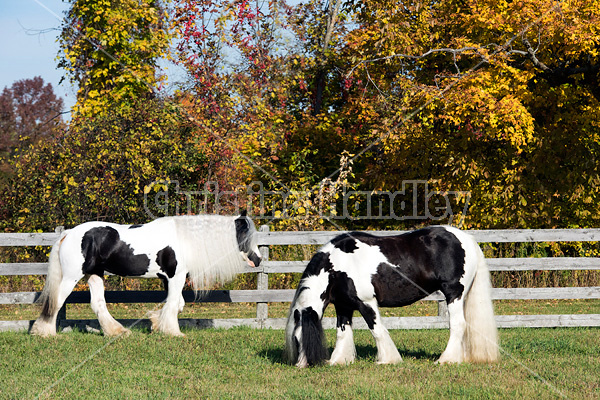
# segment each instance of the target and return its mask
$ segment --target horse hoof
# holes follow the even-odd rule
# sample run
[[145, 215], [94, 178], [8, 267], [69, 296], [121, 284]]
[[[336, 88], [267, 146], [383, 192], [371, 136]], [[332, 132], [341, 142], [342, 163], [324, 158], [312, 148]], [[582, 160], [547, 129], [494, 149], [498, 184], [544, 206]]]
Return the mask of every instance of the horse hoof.
[[390, 365], [397, 364], [402, 362], [402, 359], [400, 359], [398, 360], [381, 361], [377, 361], [376, 364], [379, 365]]
[[343, 359], [339, 360], [329, 360], [327, 363], [328, 365], [333, 366], [347, 366], [354, 363], [354, 359], [352, 359], [346, 360]]
[[458, 360], [452, 360], [446, 359], [442, 360], [441, 358], [434, 362], [438, 365], [442, 365], [447, 364], [445, 365], [452, 364], [458, 364], [462, 362]]
[[56, 328], [54, 324], [45, 322], [38, 319], [34, 323], [30, 331], [31, 335], [42, 337], [47, 337], [56, 336], [57, 334]]
[[117, 331], [109, 333], [105, 332], [104, 333], [105, 336], [110, 337], [124, 337], [122, 338], [128, 337], [131, 333], [131, 331], [129, 329], [123, 328]]
[[50, 333], [31, 332], [30, 334], [33, 336], [37, 336], [43, 338], [48, 338], [57, 336], [57, 334], [56, 332]]
[[186, 335], [179, 331], [178, 332], [161, 330], [159, 329], [153, 329], [152, 328], [151, 333], [156, 334], [161, 334], [166, 336], [177, 337], [185, 337]]

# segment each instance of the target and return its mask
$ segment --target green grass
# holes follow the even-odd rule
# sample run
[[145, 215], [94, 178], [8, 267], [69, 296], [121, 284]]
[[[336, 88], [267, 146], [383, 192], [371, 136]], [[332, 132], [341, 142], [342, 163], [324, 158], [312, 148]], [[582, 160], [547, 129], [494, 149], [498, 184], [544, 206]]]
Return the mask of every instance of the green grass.
[[[52, 338], [33, 337], [23, 332], [0, 332], [0, 399], [41, 398], [76, 399], [194, 399], [249, 398], [334, 399], [338, 398], [395, 399], [403, 398], [418, 399], [442, 398], [509, 399], [600, 398], [600, 351], [599, 330], [591, 328], [548, 329], [513, 329], [500, 331], [502, 361], [493, 365], [437, 365], [433, 362], [442, 352], [448, 338], [448, 330], [390, 331], [404, 359], [403, 363], [396, 365], [375, 365], [376, 348], [368, 331], [355, 331], [358, 359], [354, 364], [346, 367], [322, 367], [300, 370], [282, 363], [283, 332], [274, 330], [253, 330], [245, 327], [227, 330], [187, 330], [185, 338], [173, 338], [134, 329], [129, 337], [114, 340], [101, 335], [78, 332], [64, 333]], [[327, 330], [328, 344], [333, 345], [335, 331]]]
[[[284, 398], [329, 399], [350, 397], [379, 399], [480, 398], [600, 398], [600, 330], [595, 328], [543, 329], [508, 329], [500, 331], [502, 361], [495, 365], [464, 365], [442, 366], [433, 363], [447, 344], [448, 330], [390, 331], [404, 359], [404, 363], [393, 366], [379, 366], [373, 363], [377, 352], [369, 331], [355, 331], [358, 361], [349, 367], [321, 367], [302, 371], [283, 364], [281, 354], [284, 342], [283, 331], [240, 328], [228, 330], [186, 330], [186, 338], [172, 338], [134, 328], [131, 337], [113, 340], [98, 334], [77, 332], [63, 333], [48, 339], [33, 337], [21, 332], [0, 332], [0, 399], [43, 398], [85, 399], [144, 398], [156, 399], [237, 398]], [[496, 314], [541, 314], [600, 313], [600, 300], [507, 300], [495, 302]], [[180, 318], [254, 318], [257, 306], [252, 303], [199, 303], [186, 305]], [[382, 309], [383, 316], [414, 316], [437, 315], [436, 302], [419, 302], [410, 307]], [[33, 305], [2, 305], [0, 309], [0, 320], [36, 319], [39, 310]], [[159, 305], [152, 304], [110, 304], [111, 313], [118, 318], [143, 318], [147, 311]], [[71, 319], [96, 319], [88, 304], [68, 305], [67, 317]], [[271, 303], [269, 309], [270, 317], [286, 317], [289, 303]], [[326, 331], [330, 347], [334, 344], [335, 332]], [[325, 316], [334, 316], [331, 306]]]
[[[496, 314], [501, 315], [528, 314], [600, 314], [600, 299], [590, 300], [504, 300], [494, 301]], [[256, 318], [256, 303], [187, 303], [179, 318]], [[432, 316], [437, 315], [437, 303], [432, 301], [421, 301], [409, 306], [398, 308], [382, 308], [381, 313], [383, 317], [400, 316]], [[108, 304], [108, 308], [113, 316], [117, 318], [130, 319], [144, 318], [148, 310], [161, 306], [157, 304], [135, 304]], [[39, 308], [34, 305], [0, 305], [0, 320], [35, 320], [39, 314]], [[67, 318], [72, 319], [95, 319], [96, 317], [92, 311], [89, 304], [68, 304], [67, 309]], [[290, 303], [269, 303], [269, 317], [276, 318], [286, 318]], [[334, 307], [329, 307], [326, 312], [326, 316], [334, 316]]]

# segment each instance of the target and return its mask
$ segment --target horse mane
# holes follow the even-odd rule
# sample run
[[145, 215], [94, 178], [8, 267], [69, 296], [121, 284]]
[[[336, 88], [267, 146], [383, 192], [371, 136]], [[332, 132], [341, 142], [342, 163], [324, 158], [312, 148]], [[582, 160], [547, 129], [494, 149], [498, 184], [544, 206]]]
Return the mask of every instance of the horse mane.
[[322, 364], [328, 359], [328, 352], [326, 346], [325, 336], [320, 317], [312, 307], [309, 307], [301, 311], [302, 327], [302, 344], [306, 359], [309, 366], [314, 366]]
[[214, 215], [196, 215], [194, 216], [180, 216], [172, 217], [176, 225], [177, 239], [180, 248], [183, 253], [183, 260], [188, 270], [190, 280], [195, 290], [206, 290], [216, 283], [222, 283], [232, 280], [235, 275], [243, 271], [245, 267], [236, 238], [235, 217]]

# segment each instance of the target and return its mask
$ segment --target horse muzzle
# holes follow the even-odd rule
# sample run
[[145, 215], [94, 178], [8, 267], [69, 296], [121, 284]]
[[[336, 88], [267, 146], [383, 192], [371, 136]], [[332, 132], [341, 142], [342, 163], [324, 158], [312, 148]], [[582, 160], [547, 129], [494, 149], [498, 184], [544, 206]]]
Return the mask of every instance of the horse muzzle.
[[250, 267], [257, 267], [259, 266], [261, 261], [261, 257], [254, 252], [251, 252], [249, 255], [243, 254], [242, 255], [244, 259]]

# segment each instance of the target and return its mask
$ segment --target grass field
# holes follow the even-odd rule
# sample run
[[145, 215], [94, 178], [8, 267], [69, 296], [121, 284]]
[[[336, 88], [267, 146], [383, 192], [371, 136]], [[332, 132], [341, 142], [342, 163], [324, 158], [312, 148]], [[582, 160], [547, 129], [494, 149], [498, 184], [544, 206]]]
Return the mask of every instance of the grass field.
[[[392, 399], [467, 398], [478, 399], [565, 398], [600, 399], [600, 328], [522, 329], [500, 329], [502, 361], [494, 365], [438, 365], [434, 362], [446, 346], [448, 330], [392, 330], [391, 334], [404, 359], [402, 365], [374, 365], [376, 353], [374, 341], [368, 331], [355, 331], [358, 360], [348, 367], [322, 367], [300, 370], [284, 364], [282, 359], [283, 331], [240, 328], [225, 330], [186, 330], [186, 338], [173, 338], [135, 328], [128, 338], [112, 339], [99, 334], [74, 331], [46, 339], [30, 336], [24, 332], [0, 332], [0, 399], [46, 398], [51, 399], [183, 399], [260, 398], [335, 399], [339, 398]], [[521, 314], [600, 313], [600, 300], [545, 300], [541, 301], [496, 301], [496, 314]], [[256, 304], [197, 303], [186, 305], [181, 318], [253, 318], [256, 314]], [[384, 316], [413, 316], [436, 315], [436, 302], [420, 302], [408, 307], [382, 310]], [[146, 304], [110, 304], [111, 311], [117, 318], [142, 319], [146, 312], [158, 305]], [[0, 306], [0, 320], [35, 319], [40, 311], [32, 305]], [[71, 319], [95, 319], [88, 304], [69, 305], [67, 316]], [[272, 303], [269, 309], [270, 317], [285, 317], [289, 303]], [[329, 329], [326, 333], [331, 350], [336, 333]], [[334, 316], [331, 307], [325, 315]]]
[[[258, 398], [325, 399], [348, 398], [383, 399], [425, 399], [436, 398], [509, 399], [600, 398], [600, 345], [598, 329], [513, 329], [500, 331], [502, 360], [496, 365], [437, 365], [433, 362], [441, 353], [448, 337], [447, 330], [390, 331], [404, 359], [403, 363], [396, 365], [374, 365], [376, 350], [369, 331], [355, 331], [358, 359], [354, 364], [344, 367], [319, 367], [302, 370], [283, 364], [282, 357], [283, 332], [274, 330], [253, 330], [246, 327], [227, 330], [187, 330], [185, 338], [173, 338], [134, 329], [128, 338], [111, 339], [95, 334], [76, 332], [64, 333], [49, 339], [30, 336], [23, 332], [0, 332], [0, 399], [46, 398], [51, 399], [185, 399]], [[327, 334], [329, 345], [333, 344], [335, 332], [331, 330]]]

